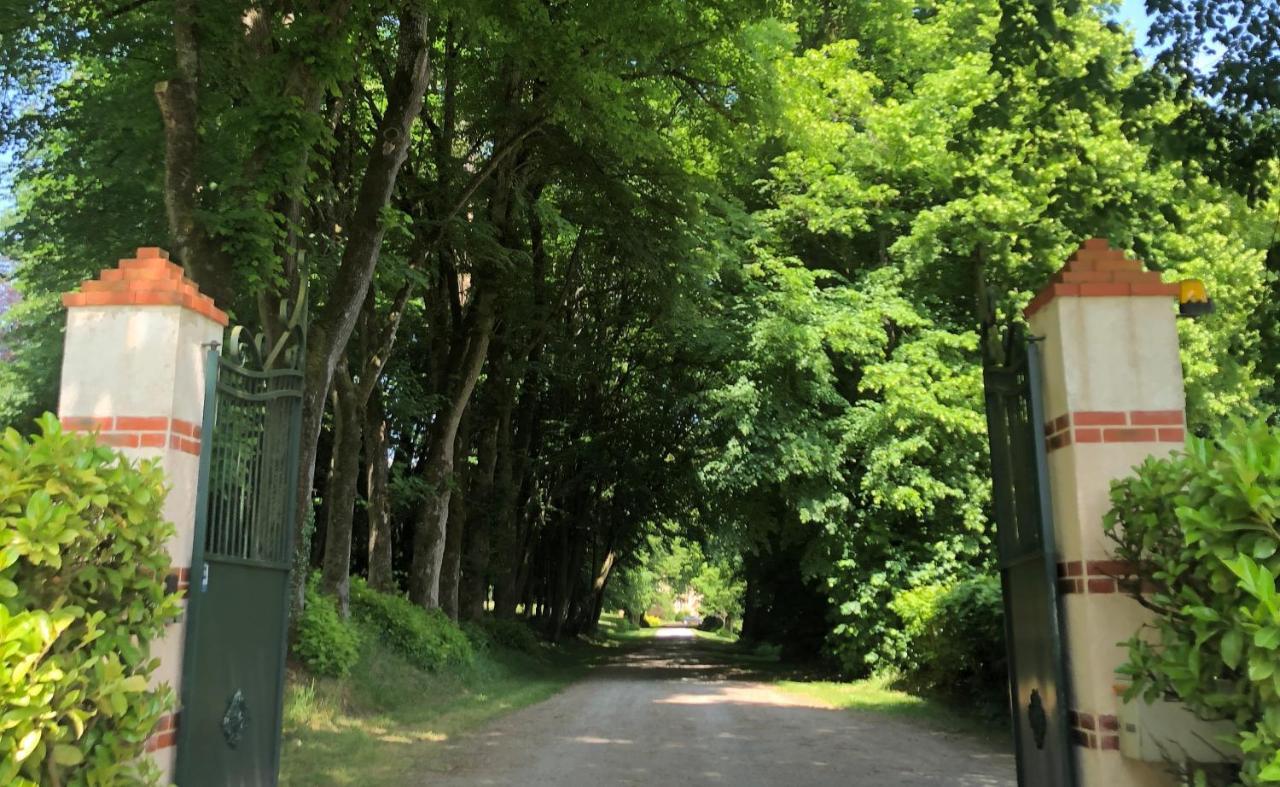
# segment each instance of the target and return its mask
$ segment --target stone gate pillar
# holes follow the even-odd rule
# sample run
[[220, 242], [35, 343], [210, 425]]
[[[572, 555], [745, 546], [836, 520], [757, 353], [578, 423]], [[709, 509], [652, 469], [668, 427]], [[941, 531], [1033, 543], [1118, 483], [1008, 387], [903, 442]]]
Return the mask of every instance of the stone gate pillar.
[[1079, 783], [1084, 787], [1119, 787], [1178, 784], [1163, 766], [1125, 759], [1119, 751], [1119, 698], [1115, 692], [1116, 670], [1128, 653], [1120, 644], [1132, 636], [1147, 618], [1141, 606], [1118, 590], [1115, 576], [1124, 573], [1109, 557], [1111, 547], [1103, 532], [1103, 516], [1109, 509], [1110, 481], [1126, 475], [1149, 455], [1167, 453], [1184, 445], [1184, 390], [1175, 320], [1178, 285], [1162, 283], [1159, 276], [1098, 238], [1086, 242], [1025, 309], [1033, 335], [1043, 338], [1043, 398], [1059, 583], [1071, 694], [1069, 717]]
[[[168, 545], [174, 572], [170, 581], [185, 590], [192, 552], [204, 393], [205, 345], [220, 341], [228, 319], [160, 248], [138, 248], [134, 258], [125, 260], [61, 299], [68, 311], [58, 413], [65, 429], [96, 431], [102, 443], [116, 447], [133, 459], [159, 459], [170, 487], [163, 514], [176, 527], [177, 535]], [[152, 683], [167, 683], [177, 692], [180, 688], [184, 618], [170, 625], [163, 639], [153, 645], [153, 655], [161, 660]], [[164, 773], [167, 784], [172, 778], [178, 718], [177, 713], [164, 717], [146, 745]]]

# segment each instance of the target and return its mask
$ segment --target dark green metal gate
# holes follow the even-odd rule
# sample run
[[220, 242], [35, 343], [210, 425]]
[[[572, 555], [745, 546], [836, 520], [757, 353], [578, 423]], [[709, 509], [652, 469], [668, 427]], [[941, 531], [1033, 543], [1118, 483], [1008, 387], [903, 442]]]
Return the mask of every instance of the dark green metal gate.
[[985, 396], [989, 433], [999, 561], [1003, 592], [1011, 703], [1019, 784], [1025, 787], [1069, 787], [1075, 784], [1068, 721], [1068, 692], [1057, 590], [1056, 561], [1048, 480], [1038, 345], [1017, 325], [1001, 327], [988, 326], [983, 335]]
[[178, 743], [177, 783], [182, 787], [202, 785], [274, 785], [277, 780], [281, 731], [294, 502], [297, 483], [303, 377], [292, 352], [293, 368], [275, 369], [248, 360], [238, 347], [223, 355], [213, 346], [208, 352], [195, 537], [191, 570]]

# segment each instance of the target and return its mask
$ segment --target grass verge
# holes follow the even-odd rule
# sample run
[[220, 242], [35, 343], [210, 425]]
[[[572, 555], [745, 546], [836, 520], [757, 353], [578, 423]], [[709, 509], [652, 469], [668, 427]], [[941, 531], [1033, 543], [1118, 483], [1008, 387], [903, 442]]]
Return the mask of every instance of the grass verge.
[[606, 647], [613, 647], [621, 643], [647, 640], [655, 637], [657, 629], [634, 626], [620, 615], [605, 614], [600, 617], [596, 634], [591, 637], [591, 641]]
[[714, 632], [704, 631], [700, 629], [694, 629], [694, 636], [699, 639], [727, 643], [736, 643], [738, 640], [738, 635], [724, 628]]
[[317, 677], [291, 669], [286, 691], [281, 783], [296, 785], [398, 785], [421, 779], [420, 772], [437, 764], [447, 742], [457, 734], [503, 714], [546, 699], [583, 674], [598, 650], [576, 642], [531, 655], [498, 648], [479, 653], [472, 667], [427, 672], [419, 669], [382, 645], [375, 637], [366, 637], [361, 659], [349, 677], [338, 679]]
[[942, 731], [980, 738], [998, 746], [1011, 746], [1011, 735], [1007, 719], [999, 709], [979, 706], [962, 708], [893, 688], [893, 676], [877, 676], [871, 678], [850, 682], [781, 680], [776, 684], [783, 690], [817, 700], [832, 707], [854, 711], [873, 712], [907, 719]]

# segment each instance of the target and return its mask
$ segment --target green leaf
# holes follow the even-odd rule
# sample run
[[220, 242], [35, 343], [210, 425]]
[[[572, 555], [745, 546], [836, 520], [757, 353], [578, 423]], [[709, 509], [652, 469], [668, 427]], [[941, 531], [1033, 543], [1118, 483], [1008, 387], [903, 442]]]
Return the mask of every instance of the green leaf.
[[1250, 681], [1259, 682], [1271, 677], [1275, 670], [1275, 663], [1271, 654], [1256, 652], [1250, 654], [1249, 663], [1248, 674]]
[[1266, 626], [1257, 630], [1254, 635], [1254, 644], [1258, 647], [1266, 649], [1273, 650], [1280, 646], [1280, 628], [1273, 626]]
[[1221, 656], [1224, 663], [1229, 667], [1233, 669], [1239, 665], [1240, 661], [1243, 643], [1243, 632], [1238, 629], [1232, 629], [1223, 635], [1221, 642]]
[[1206, 606], [1191, 606], [1184, 608], [1184, 611], [1198, 620], [1205, 622], [1215, 622], [1220, 620], [1220, 614], [1215, 610]]
[[1276, 757], [1269, 763], [1259, 771], [1259, 778], [1264, 781], [1271, 782], [1280, 782], [1280, 753], [1277, 753]]
[[18, 742], [17, 746], [14, 752], [14, 759], [18, 762], [23, 762], [29, 757], [39, 744], [41, 739], [41, 729], [33, 729], [25, 734]]
[[66, 767], [78, 765], [83, 762], [84, 756], [80, 749], [74, 746], [65, 744], [58, 744], [53, 747], [52, 755], [56, 763], [62, 766]]

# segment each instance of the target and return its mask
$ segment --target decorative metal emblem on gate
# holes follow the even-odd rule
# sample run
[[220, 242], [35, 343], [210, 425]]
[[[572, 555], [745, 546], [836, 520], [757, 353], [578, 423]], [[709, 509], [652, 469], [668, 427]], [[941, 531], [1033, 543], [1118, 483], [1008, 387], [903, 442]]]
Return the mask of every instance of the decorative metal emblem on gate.
[[1039, 691], [1033, 688], [1027, 710], [1029, 723], [1037, 749], [1043, 749], [1047, 730], [1047, 718]]
[[242, 692], [238, 688], [231, 698], [221, 723], [221, 728], [227, 744], [232, 748], [236, 748], [243, 738], [243, 734], [250, 721], [246, 701]]

